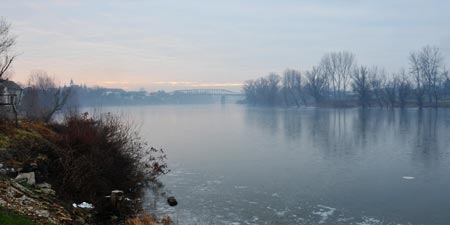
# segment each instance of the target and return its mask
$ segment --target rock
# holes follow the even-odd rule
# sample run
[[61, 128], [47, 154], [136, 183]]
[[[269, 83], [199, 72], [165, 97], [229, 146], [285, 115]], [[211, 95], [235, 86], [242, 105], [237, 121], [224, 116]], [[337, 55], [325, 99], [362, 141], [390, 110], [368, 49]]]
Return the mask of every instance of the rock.
[[[18, 182], [11, 179], [1, 178], [0, 181], [0, 207], [7, 209], [28, 217], [32, 220], [36, 222], [36, 224], [48, 224], [81, 225], [91, 224], [91, 214], [84, 211], [83, 213], [78, 214], [73, 210], [68, 210], [56, 199], [42, 194], [41, 190], [53, 192], [50, 188], [52, 186], [48, 184], [42, 184], [35, 185], [35, 188], [25, 187]], [[19, 180], [28, 180], [27, 176], [22, 175]], [[79, 217], [81, 219], [74, 220]], [[0, 224], [4, 225], [1, 221]], [[5, 168], [5, 169], [9, 170], [9, 168]]]
[[0, 163], [0, 169], [4, 167], [3, 163]]
[[35, 185], [36, 182], [35, 177], [35, 173], [33, 172], [30, 172], [26, 173], [19, 173], [17, 177], [16, 176], [15, 180], [26, 180], [28, 185]]
[[37, 184], [36, 187], [42, 189], [51, 189], [51, 185], [47, 183], [44, 182], [44, 183]]
[[42, 193], [48, 195], [54, 195], [56, 194], [54, 190], [50, 188], [53, 187], [50, 184], [46, 183], [39, 183], [41, 184], [37, 184], [36, 187], [38, 188], [37, 192]]
[[55, 190], [48, 188], [45, 188], [37, 190], [37, 192], [42, 193], [48, 195], [54, 195], [56, 194]]
[[174, 196], [169, 196], [171, 197], [168, 197], [167, 201], [170, 206], [172, 206], [172, 207], [177, 205], [178, 204], [177, 201]]
[[66, 217], [61, 216], [60, 219], [60, 220], [64, 222], [73, 221], [71, 218], [66, 216]]
[[37, 210], [35, 211], [36, 215], [38, 215], [40, 217], [49, 217], [49, 212], [46, 210]]
[[8, 173], [8, 171], [7, 170], [0, 167], [1, 168], [0, 171], [0, 175], [7, 175]]
[[21, 202], [19, 203], [23, 206], [26, 206], [31, 204], [33, 202], [31, 200], [27, 198], [23, 198]]

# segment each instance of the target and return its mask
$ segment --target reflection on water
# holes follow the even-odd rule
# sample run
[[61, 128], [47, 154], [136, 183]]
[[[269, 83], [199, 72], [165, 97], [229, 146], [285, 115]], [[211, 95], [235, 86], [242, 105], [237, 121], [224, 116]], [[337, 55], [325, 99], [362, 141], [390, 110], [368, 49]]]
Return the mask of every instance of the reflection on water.
[[173, 172], [164, 178], [167, 192], [176, 196], [180, 204], [175, 209], [167, 207], [163, 199], [153, 204], [154, 196], [149, 190], [147, 197], [147, 211], [164, 211], [179, 219], [180, 224], [448, 224], [450, 216], [447, 212], [450, 206], [450, 111], [445, 109], [393, 109], [325, 109], [317, 108], [281, 109], [249, 107], [234, 105], [210, 106], [159, 106], [112, 109], [125, 111], [142, 124], [142, 132], [150, 142], [166, 149]]

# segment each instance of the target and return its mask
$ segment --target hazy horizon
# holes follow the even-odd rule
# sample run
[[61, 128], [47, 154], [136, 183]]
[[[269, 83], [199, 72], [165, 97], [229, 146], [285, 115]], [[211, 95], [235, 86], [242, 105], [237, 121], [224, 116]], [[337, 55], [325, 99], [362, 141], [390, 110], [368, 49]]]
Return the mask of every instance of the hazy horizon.
[[382, 66], [392, 73], [408, 65], [407, 58], [409, 53], [426, 45], [438, 46], [446, 58], [445, 64], [449, 66], [450, 32], [447, 27], [450, 22], [450, 16], [447, 12], [450, 2], [442, 1], [376, 1], [320, 1], [316, 2], [298, 1], [231, 1], [221, 2], [201, 1], [98, 1], [94, 2], [62, 0], [44, 1], [15, 1], [7, 0], [0, 3], [3, 17], [12, 24], [11, 32], [18, 36], [15, 50], [19, 55], [12, 68], [14, 80], [25, 83], [32, 70], [45, 70], [63, 84], [67, 84], [71, 79], [80, 84], [137, 90], [143, 88], [148, 91], [180, 89], [194, 87], [224, 87], [231, 90], [239, 90], [241, 82], [274, 72], [280, 73], [287, 68], [306, 70], [317, 64], [323, 54], [333, 51], [347, 50], [356, 54], [358, 64]]

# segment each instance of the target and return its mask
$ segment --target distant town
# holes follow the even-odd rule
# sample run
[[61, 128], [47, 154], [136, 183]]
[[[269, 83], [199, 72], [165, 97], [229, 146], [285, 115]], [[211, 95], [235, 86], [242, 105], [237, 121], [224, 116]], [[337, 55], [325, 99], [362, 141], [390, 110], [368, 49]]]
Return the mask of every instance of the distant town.
[[70, 84], [71, 91], [72, 93], [68, 101], [67, 106], [71, 106], [75, 105], [83, 107], [84, 106], [107, 106], [130, 105], [161, 104], [205, 104], [219, 102], [235, 102], [243, 98], [240, 93], [230, 91], [223, 89], [192, 89], [196, 92], [189, 92], [192, 90], [166, 91], [161, 90], [154, 92], [149, 92], [145, 90], [133, 91], [128, 91], [118, 88], [94, 87], [90, 87], [81, 84], [77, 84], [71, 79]]

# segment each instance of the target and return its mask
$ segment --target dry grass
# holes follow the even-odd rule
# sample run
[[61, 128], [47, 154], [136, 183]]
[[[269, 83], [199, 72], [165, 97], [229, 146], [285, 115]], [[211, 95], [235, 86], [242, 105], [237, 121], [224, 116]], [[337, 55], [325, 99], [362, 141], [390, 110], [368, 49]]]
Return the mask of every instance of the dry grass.
[[155, 225], [159, 224], [166, 225], [170, 225], [172, 222], [169, 216], [165, 216], [159, 223], [155, 219], [150, 216], [146, 214], [141, 215], [141, 218], [136, 218], [128, 219], [125, 224], [128, 225]]

